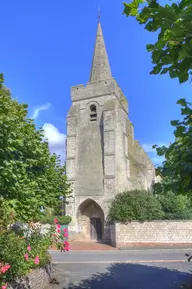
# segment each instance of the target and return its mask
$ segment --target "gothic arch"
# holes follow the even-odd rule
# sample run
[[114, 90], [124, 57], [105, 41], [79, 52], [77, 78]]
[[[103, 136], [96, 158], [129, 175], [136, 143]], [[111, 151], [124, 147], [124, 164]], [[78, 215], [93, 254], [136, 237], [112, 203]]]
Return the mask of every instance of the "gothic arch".
[[89, 116], [89, 120], [94, 122], [95, 121], [97, 120], [98, 114], [98, 110], [99, 104], [95, 101], [91, 101], [86, 104], [87, 115]]
[[89, 239], [102, 240], [103, 236], [104, 228], [104, 213], [102, 209], [98, 203], [91, 199], [87, 199], [81, 203], [77, 210], [77, 219], [79, 230], [83, 236], [84, 238]]

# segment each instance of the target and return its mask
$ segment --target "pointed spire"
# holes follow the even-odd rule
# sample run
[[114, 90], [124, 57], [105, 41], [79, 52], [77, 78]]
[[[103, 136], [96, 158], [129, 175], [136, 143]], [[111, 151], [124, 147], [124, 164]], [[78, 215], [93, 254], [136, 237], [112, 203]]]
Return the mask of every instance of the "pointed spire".
[[91, 71], [90, 82], [98, 81], [107, 79], [112, 78], [112, 76], [107, 53], [104, 41], [102, 30], [100, 22], [100, 9], [98, 12], [98, 25], [96, 41], [95, 46], [94, 54], [93, 58]]

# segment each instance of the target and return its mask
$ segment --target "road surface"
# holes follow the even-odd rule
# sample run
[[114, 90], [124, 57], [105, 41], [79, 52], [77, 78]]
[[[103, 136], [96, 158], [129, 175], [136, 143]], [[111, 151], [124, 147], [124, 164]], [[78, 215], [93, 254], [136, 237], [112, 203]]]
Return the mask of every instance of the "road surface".
[[55, 273], [55, 277], [60, 284], [58, 285], [51, 285], [46, 289], [167, 289], [192, 288], [192, 277], [191, 273], [192, 267], [192, 263], [187, 262], [185, 255], [185, 253], [191, 253], [190, 250], [178, 249], [171, 249], [153, 250], [138, 250], [116, 251], [96, 251], [92, 252], [88, 251], [61, 253], [59, 251], [51, 252], [52, 255]]

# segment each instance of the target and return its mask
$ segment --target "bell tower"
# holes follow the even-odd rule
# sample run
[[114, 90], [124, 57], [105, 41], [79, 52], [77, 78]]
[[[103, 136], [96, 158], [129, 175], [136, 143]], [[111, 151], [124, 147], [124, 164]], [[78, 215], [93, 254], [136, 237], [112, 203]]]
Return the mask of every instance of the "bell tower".
[[[66, 214], [72, 216], [73, 221], [70, 225], [70, 230], [84, 234], [89, 240], [92, 225], [96, 219], [100, 232], [97, 234], [106, 240], [110, 238], [106, 221], [111, 202], [117, 193], [132, 189], [135, 183], [131, 181], [131, 170], [129, 150], [129, 144], [134, 146], [134, 139], [132, 127], [128, 118], [128, 103], [116, 81], [112, 76], [111, 70], [100, 21], [99, 20], [89, 81], [86, 85], [79, 85], [71, 87], [71, 96], [72, 104], [67, 117], [67, 134], [66, 157], [66, 167], [67, 177], [73, 191], [73, 198], [69, 198], [66, 210]], [[128, 141], [131, 136], [133, 141]]]

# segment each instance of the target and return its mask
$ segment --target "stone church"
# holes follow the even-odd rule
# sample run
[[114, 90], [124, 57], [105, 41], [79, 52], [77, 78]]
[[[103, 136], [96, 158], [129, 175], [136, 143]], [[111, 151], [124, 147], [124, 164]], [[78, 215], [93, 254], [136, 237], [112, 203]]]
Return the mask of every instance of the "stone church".
[[116, 81], [113, 77], [111, 71], [100, 22], [98, 24], [96, 40], [91, 70], [90, 78], [86, 86], [82, 85], [73, 86], [71, 89], [71, 96], [72, 104], [67, 117], [66, 165], [67, 177], [72, 189], [72, 198], [69, 198], [66, 208], [66, 215], [72, 216], [73, 220], [68, 231], [79, 233], [78, 235], [86, 239], [101, 240], [105, 241], [110, 239], [110, 233], [106, 222], [111, 201], [114, 199], [115, 195], [125, 190], [138, 189], [144, 188], [150, 191], [155, 180], [155, 170], [152, 162], [138, 142], [134, 138], [134, 128], [128, 116], [129, 108], [127, 101]]

